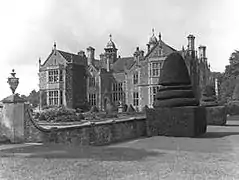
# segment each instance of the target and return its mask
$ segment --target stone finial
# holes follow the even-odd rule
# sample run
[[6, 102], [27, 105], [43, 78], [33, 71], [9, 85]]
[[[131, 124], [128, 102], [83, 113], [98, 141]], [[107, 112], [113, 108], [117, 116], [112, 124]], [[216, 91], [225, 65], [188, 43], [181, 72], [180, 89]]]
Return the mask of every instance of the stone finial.
[[161, 39], [161, 32], [160, 31], [158, 36], [160, 41]]
[[56, 55], [56, 43], [55, 41], [53, 47], [54, 55]]
[[14, 69], [12, 69], [11, 77], [9, 77], [7, 83], [9, 84], [11, 91], [12, 89], [12, 94], [14, 94], [16, 89], [18, 86], [19, 82], [19, 78], [15, 77], [16, 74]]
[[41, 66], [41, 58], [39, 56], [39, 66]]

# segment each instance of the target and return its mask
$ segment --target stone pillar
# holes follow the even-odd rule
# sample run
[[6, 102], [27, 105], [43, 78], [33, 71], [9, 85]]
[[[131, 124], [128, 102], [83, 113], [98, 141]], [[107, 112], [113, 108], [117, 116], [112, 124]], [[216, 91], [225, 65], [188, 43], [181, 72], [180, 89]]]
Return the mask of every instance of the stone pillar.
[[25, 115], [24, 110], [25, 106], [24, 105], [25, 100], [19, 97], [19, 96], [15, 94], [10, 96], [9, 96], [3, 100], [2, 119], [0, 119], [0, 134], [4, 136], [10, 140], [10, 142], [15, 143], [20, 143], [24, 142], [24, 121]]

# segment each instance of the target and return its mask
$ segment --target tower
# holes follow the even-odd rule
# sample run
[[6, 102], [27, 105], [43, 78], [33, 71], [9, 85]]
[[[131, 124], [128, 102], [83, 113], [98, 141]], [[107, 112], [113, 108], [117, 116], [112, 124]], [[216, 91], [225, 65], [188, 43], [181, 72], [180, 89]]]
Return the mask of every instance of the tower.
[[[152, 35], [149, 40], [148, 45], [147, 43], [148, 52], [152, 50], [152, 48], [156, 45], [158, 41], [155, 35], [154, 34], [154, 29], [152, 29]], [[159, 34], [159, 38], [161, 39], [161, 34]]]
[[113, 41], [112, 40], [112, 35], [110, 34], [109, 36], [110, 38], [105, 48], [104, 47], [105, 52], [106, 60], [107, 71], [109, 71], [112, 65], [117, 59], [117, 50], [118, 50], [115, 45]]

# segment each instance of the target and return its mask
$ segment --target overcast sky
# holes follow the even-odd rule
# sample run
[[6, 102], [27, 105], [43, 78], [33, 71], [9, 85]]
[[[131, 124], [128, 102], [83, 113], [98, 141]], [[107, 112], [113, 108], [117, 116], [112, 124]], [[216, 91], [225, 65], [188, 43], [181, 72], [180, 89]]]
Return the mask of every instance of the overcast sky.
[[38, 60], [40, 56], [43, 62], [51, 51], [54, 41], [57, 43], [57, 48], [63, 50], [76, 53], [80, 50], [84, 50], [89, 46], [96, 48], [96, 58], [101, 53], [109, 38], [110, 32], [121, 56], [131, 56], [138, 45], [141, 49], [146, 49], [146, 44], [151, 34], [152, 28], [155, 28], [155, 33], [161, 32], [163, 41], [180, 51], [182, 45], [187, 45], [187, 35], [192, 34], [196, 37], [196, 47], [203, 45], [207, 45], [207, 57], [214, 71], [223, 71], [230, 55], [234, 49], [239, 49], [239, 15], [238, 10], [239, 4], [239, 0], [146, 0], [37, 0], [0, 0], [0, 53], [1, 57], [0, 74], [0, 99], [12, 94], [6, 80], [13, 67], [21, 81], [16, 92], [27, 95], [34, 89], [38, 90]]

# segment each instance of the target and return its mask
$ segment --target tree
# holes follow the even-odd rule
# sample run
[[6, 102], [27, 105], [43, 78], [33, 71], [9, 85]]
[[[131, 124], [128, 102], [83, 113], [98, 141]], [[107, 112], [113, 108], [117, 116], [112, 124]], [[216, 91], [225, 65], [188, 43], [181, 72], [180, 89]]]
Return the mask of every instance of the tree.
[[225, 68], [225, 72], [220, 76], [219, 83], [220, 101], [225, 103], [231, 100], [233, 95], [233, 92], [237, 83], [236, 79], [239, 75], [239, 51], [237, 50], [236, 50], [230, 55], [229, 60], [229, 66], [228, 64]]
[[33, 107], [37, 107], [39, 104], [40, 95], [39, 91], [37, 92], [36, 90], [32, 90], [28, 97], [27, 96], [27, 100], [31, 103], [29, 104], [32, 104]]
[[235, 50], [231, 55], [229, 59], [229, 66], [228, 64], [225, 68], [225, 77], [228, 78], [234, 78], [238, 76], [239, 74], [239, 51], [237, 50]]
[[238, 50], [234, 50], [234, 51], [231, 55], [229, 59], [230, 66], [231, 65], [238, 64], [239, 62], [239, 51]]

